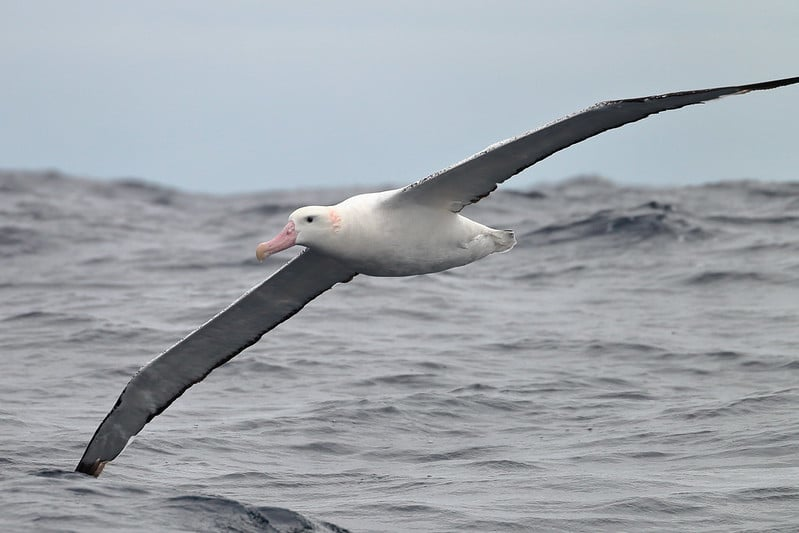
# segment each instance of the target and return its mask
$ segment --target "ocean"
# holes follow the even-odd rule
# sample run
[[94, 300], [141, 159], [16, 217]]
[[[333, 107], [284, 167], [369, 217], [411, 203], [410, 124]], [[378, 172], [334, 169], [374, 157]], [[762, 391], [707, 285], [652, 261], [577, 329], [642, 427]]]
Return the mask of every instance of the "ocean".
[[135, 180], [95, 181], [49, 172], [1, 171], [0, 182], [0, 531], [309, 531], [394, 532], [797, 531], [799, 527], [799, 184], [748, 180], [669, 188], [625, 187], [597, 177], [578, 178], [521, 192], [503, 188], [463, 213], [489, 226], [515, 229], [519, 244], [510, 252], [443, 273], [405, 278], [358, 277], [329, 291], [190, 390], [151, 422], [98, 479], [73, 472], [87, 443], [135, 371], [279, 267], [296, 252], [278, 254], [260, 265], [254, 258], [255, 245], [277, 233], [296, 206], [334, 203], [359, 191], [352, 189], [265, 191], [232, 195], [191, 194]]

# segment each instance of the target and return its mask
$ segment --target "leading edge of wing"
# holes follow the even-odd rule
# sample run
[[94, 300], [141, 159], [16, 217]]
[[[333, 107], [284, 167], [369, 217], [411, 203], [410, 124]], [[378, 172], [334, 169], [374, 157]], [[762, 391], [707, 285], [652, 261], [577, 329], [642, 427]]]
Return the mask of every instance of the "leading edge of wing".
[[604, 101], [548, 124], [540, 128], [494, 144], [480, 152], [452, 166], [437, 172], [403, 188], [394, 196], [393, 201], [400, 202], [410, 201], [445, 206], [456, 212], [490, 194], [499, 184], [536, 163], [557, 152], [574, 144], [608, 130], [613, 129], [663, 111], [675, 109], [716, 99], [725, 96], [775, 88], [799, 83], [799, 76], [777, 80], [743, 85], [678, 92], [629, 99]]
[[140, 369], [123, 390], [116, 403], [96, 431], [77, 466], [76, 471], [99, 477], [105, 464], [118, 456], [127, 444], [150, 420], [162, 412], [191, 386], [201, 381], [213, 370], [256, 342], [266, 333], [301, 310], [306, 304], [337, 283], [350, 281], [357, 274], [334, 259], [311, 250], [305, 250], [261, 283], [248, 291], [229, 306], [193, 332]]

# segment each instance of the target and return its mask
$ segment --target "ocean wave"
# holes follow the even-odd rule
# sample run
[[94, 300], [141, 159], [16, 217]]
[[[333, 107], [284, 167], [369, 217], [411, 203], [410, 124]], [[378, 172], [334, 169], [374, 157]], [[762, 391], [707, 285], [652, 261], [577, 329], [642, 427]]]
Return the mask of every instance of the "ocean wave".
[[523, 234], [522, 243], [539, 246], [543, 244], [552, 244], [600, 238], [613, 238], [627, 244], [658, 238], [667, 238], [680, 241], [707, 239], [712, 233], [693, 221], [688, 215], [677, 212], [670, 204], [663, 204], [653, 201], [630, 209], [605, 209], [597, 211], [590, 215], [570, 222], [548, 225]]
[[768, 392], [743, 397], [718, 405], [710, 407], [701, 407], [690, 410], [682, 415], [687, 419], [706, 418], [710, 418], [730, 416], [739, 416], [756, 412], [768, 411], [772, 408], [783, 408], [784, 406], [794, 402], [799, 396], [795, 390], [787, 389], [778, 391]]
[[188, 495], [171, 497], [162, 504], [162, 509], [170, 510], [174, 516], [173, 521], [189, 531], [258, 531], [268, 533], [294, 533], [302, 531], [312, 533], [346, 533], [347, 530], [330, 523], [316, 521], [285, 508], [249, 505], [232, 499], [215, 496]]
[[701, 286], [732, 283], [749, 283], [754, 282], [761, 283], [780, 284], [793, 281], [793, 278], [782, 274], [778, 275], [760, 271], [731, 271], [709, 270], [690, 275], [683, 281], [689, 285]]

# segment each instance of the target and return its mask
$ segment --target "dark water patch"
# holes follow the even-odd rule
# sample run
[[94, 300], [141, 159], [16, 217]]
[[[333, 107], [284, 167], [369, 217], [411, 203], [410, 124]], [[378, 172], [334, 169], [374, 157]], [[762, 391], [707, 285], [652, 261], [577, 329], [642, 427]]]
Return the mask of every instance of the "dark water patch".
[[745, 356], [743, 353], [737, 351], [725, 350], [720, 350], [716, 351], [705, 352], [700, 355], [716, 359], [733, 360], [741, 358]]
[[447, 364], [434, 361], [421, 361], [419, 362], [414, 362], [414, 365], [425, 369], [434, 370], [445, 370], [449, 368]]
[[528, 191], [509, 189], [504, 189], [503, 192], [509, 195], [530, 199], [535, 200], [545, 199], [549, 197], [547, 194], [539, 190], [528, 190]]
[[39, 233], [33, 230], [16, 226], [0, 226], [0, 246], [5, 247], [18, 246], [16, 245], [26, 244], [32, 241], [36, 241], [39, 235]]
[[[130, 443], [137, 448], [155, 454], [156, 456], [167, 456], [170, 457], [178, 455], [182, 457], [186, 454], [181, 446], [171, 439], [147, 435], [146, 437], [140, 438], [134, 437]], [[163, 459], [159, 457], [159, 461]]]
[[289, 374], [294, 374], [294, 371], [288, 367], [270, 362], [264, 361], [255, 357], [246, 357], [242, 358], [236, 358], [225, 364], [230, 372], [244, 372], [261, 374], [265, 376], [274, 375], [280, 375], [284, 377]]
[[748, 356], [747, 354], [738, 351], [728, 350], [715, 350], [717, 351], [701, 352], [673, 352], [667, 351], [657, 354], [658, 359], [667, 360], [715, 359], [725, 361], [730, 361], [742, 359]]
[[614, 376], [597, 376], [591, 380], [591, 384], [595, 386], [604, 387], [610, 386], [613, 387], [619, 387], [626, 388], [633, 387], [634, 383], [630, 380]]
[[[650, 443], [657, 443], [659, 446], [664, 435], [658, 431], [652, 430], [650, 431], [638, 431], [628, 432], [623, 435], [616, 432], [599, 432], [590, 440], [583, 441], [573, 444], [573, 448], [586, 448], [597, 449], [600, 443], [604, 449], [610, 449], [619, 450], [619, 445], [625, 446], [635, 442], [637, 447], [643, 447]], [[593, 432], [592, 426], [587, 426], [578, 429], [582, 431]], [[613, 460], [618, 461], [618, 451], [612, 455]], [[573, 431], [570, 427], [565, 431]], [[578, 457], [585, 457], [585, 454]], [[627, 453], [625, 449], [623, 453]], [[605, 453], [601, 451], [597, 453]]]
[[310, 452], [323, 455], [341, 456], [352, 455], [358, 452], [355, 448], [338, 442], [322, 441], [315, 441], [297, 445], [291, 445], [288, 447], [298, 452]]
[[799, 359], [795, 359], [778, 366], [779, 369], [784, 370], [799, 370]]
[[624, 454], [628, 457], [635, 459], [642, 459], [646, 460], [659, 459], [665, 459], [676, 456], [674, 455], [676, 454], [653, 450], [646, 450], [640, 451], [631, 452]]
[[172, 189], [140, 178], [130, 177], [125, 178], [117, 178], [111, 182], [111, 188], [116, 188], [121, 190], [136, 191], [150, 193], [160, 193], [170, 191], [174, 190]]
[[449, 395], [445, 395], [435, 392], [423, 391], [425, 392], [412, 392], [406, 396], [404, 401], [410, 404], [428, 405], [432, 406], [451, 407], [456, 407], [465, 405], [460, 397]]
[[632, 244], [657, 238], [666, 238], [679, 241], [690, 241], [706, 239], [712, 234], [688, 219], [686, 215], [674, 211], [670, 205], [651, 202], [630, 210], [603, 209], [587, 217], [561, 224], [553, 224], [523, 234], [522, 244], [536, 245], [555, 244], [601, 238], [619, 239], [628, 244]]
[[42, 226], [43, 233], [52, 231], [56, 227], [49, 223], [56, 222], [62, 222], [65, 224], [73, 223], [76, 227], [80, 227], [87, 223], [87, 217], [94, 211], [88, 209], [83, 211], [79, 210], [68, 211], [66, 208], [61, 208], [54, 206], [51, 202], [46, 199], [33, 201], [27, 200], [18, 201], [15, 205], [17, 211], [13, 214], [17, 220], [23, 220], [27, 222], [35, 223]]
[[[766, 253], [780, 254], [787, 253], [792, 254], [799, 251], [799, 241], [796, 242], [761, 242], [749, 245], [740, 246], [735, 249], [735, 253], [765, 254]], [[799, 265], [793, 267], [793, 269], [799, 269]]]
[[358, 422], [379, 421], [385, 422], [389, 420], [404, 417], [405, 415], [401, 409], [395, 405], [374, 405], [370, 402], [365, 400], [357, 406], [351, 405], [342, 405], [339, 401], [332, 405], [327, 405], [311, 410], [312, 416], [310, 418], [322, 421], [330, 421], [349, 420]]
[[86, 267], [94, 267], [106, 264], [113, 264], [118, 262], [118, 258], [114, 255], [103, 255], [91, 257], [80, 260], [80, 265]]
[[427, 386], [437, 383], [439, 378], [437, 374], [424, 373], [420, 374], [412, 374], [404, 373], [399, 374], [374, 377], [358, 382], [360, 386], [395, 385], [418, 387]]
[[649, 209], [657, 211], [666, 212], [670, 212], [674, 211], [674, 207], [671, 204], [667, 203], [660, 202], [656, 200], [651, 200], [637, 206], [637, 210], [645, 209]]
[[781, 436], [780, 440], [791, 440], [786, 444], [772, 443], [768, 437], [764, 435], [760, 440], [766, 442], [752, 445], [736, 439], [719, 439], [719, 445], [711, 451], [705, 451], [701, 453], [683, 454], [681, 460], [695, 460], [703, 465], [700, 469], [713, 470], [717, 469], [719, 463], [730, 465], [730, 460], [735, 461], [735, 465], [743, 469], [762, 469], [775, 473], [781, 473], [797, 454], [797, 447], [795, 439], [796, 435]]
[[180, 193], [175, 189], [158, 184], [139, 178], [121, 178], [113, 181], [108, 184], [104, 184], [104, 192], [111, 197], [117, 197], [121, 198], [134, 196], [139, 199], [143, 199], [149, 203], [155, 205], [168, 207], [176, 205], [179, 197], [186, 193]]
[[[717, 350], [719, 351], [699, 352], [671, 352], [667, 351], [657, 355], [660, 360], [687, 361], [695, 361], [700, 364], [706, 361], [711, 361], [716, 360], [722, 362], [740, 361], [739, 364], [746, 365], [750, 362], [745, 360], [748, 356], [746, 353], [729, 350]], [[670, 369], [673, 370], [679, 370], [687, 372], [693, 372], [704, 376], [712, 371], [705, 368], [682, 367], [678, 369]]]
[[641, 343], [616, 342], [600, 341], [596, 341], [588, 344], [588, 349], [592, 354], [599, 355], [614, 355], [647, 356], [656, 355], [662, 353], [663, 349], [659, 346]]
[[791, 404], [795, 404], [799, 399], [799, 395], [791, 390], [784, 390], [766, 393], [756, 394], [737, 399], [718, 406], [710, 407], [697, 408], [683, 415], [687, 419], [697, 419], [712, 418], [730, 416], [739, 416], [758, 412], [767, 411], [773, 408], [779, 409]]
[[489, 385], [481, 383], [475, 383], [457, 388], [451, 390], [450, 393], [458, 394], [458, 393], [479, 391], [483, 392], [490, 391], [497, 391], [496, 387]]
[[69, 314], [65, 313], [41, 311], [30, 311], [16, 314], [0, 319], [0, 322], [33, 322], [44, 325], [57, 326], [74, 326], [80, 324], [93, 323], [94, 319], [90, 317]]
[[487, 354], [496, 353], [505, 353], [522, 351], [526, 351], [530, 349], [530, 341], [525, 339], [521, 339], [516, 341], [500, 341], [488, 343], [480, 345], [480, 350], [486, 352]]
[[120, 342], [129, 341], [141, 338], [144, 335], [152, 334], [155, 330], [142, 328], [132, 328], [128, 325], [115, 328], [105, 326], [101, 327], [95, 327], [82, 329], [71, 334], [65, 339], [65, 342], [82, 344], [85, 343], [95, 343], [99, 341], [106, 342]]
[[28, 184], [26, 185], [24, 181], [17, 178], [7, 171], [0, 171], [0, 191], [3, 195], [8, 197], [14, 194], [26, 192], [32, 189], [32, 184]]
[[38, 470], [32, 473], [34, 476], [46, 478], [52, 478], [65, 479], [78, 478], [80, 477], [88, 479], [84, 474], [77, 473], [73, 470], [51, 469], [41, 469], [43, 470]]
[[769, 198], [775, 197], [779, 198], [787, 196], [799, 195], [799, 182], [772, 182], [748, 179], [731, 180], [717, 181], [704, 184], [695, 189], [703, 190], [714, 194], [721, 192], [730, 192], [740, 194], [746, 194], [757, 195]]
[[697, 513], [706, 509], [706, 506], [699, 504], [695, 501], [691, 503], [684, 501], [678, 501], [673, 498], [668, 499], [664, 498], [642, 496], [623, 499], [594, 507], [594, 509], [609, 512], [631, 513], [638, 514], [642, 513], [653, 515], [678, 515], [688, 513]]
[[476, 408], [480, 408], [510, 413], [513, 412], [525, 412], [529, 414], [533, 408], [533, 403], [526, 399], [513, 399], [501, 396], [488, 395], [481, 393], [475, 394], [467, 394], [457, 397], [462, 402], [466, 402], [472, 409]]
[[[177, 263], [173, 257], [163, 257], [164, 263], [158, 264], [152, 262], [152, 260], [145, 261], [149, 266], [142, 267], [142, 270], [148, 272], [185, 272], [188, 274], [194, 272], [203, 272], [213, 269], [215, 265], [195, 260], [188, 260], [182, 257]], [[231, 263], [225, 262], [225, 267]], [[145, 264], [144, 260], [142, 263]]]
[[508, 473], [517, 474], [524, 471], [545, 470], [545, 468], [528, 462], [524, 462], [505, 459], [496, 459], [492, 460], [479, 460], [472, 463], [468, 466], [475, 468], [504, 473]]
[[778, 278], [765, 272], [751, 271], [707, 270], [687, 277], [683, 282], [688, 285], [703, 286], [730, 283], [747, 283], [751, 282], [762, 283], [781, 283], [787, 280], [783, 277]]
[[269, 473], [260, 471], [241, 471], [237, 472], [227, 473], [216, 476], [213, 478], [222, 484], [231, 483], [240, 484], [257, 480], [257, 482], [260, 486], [264, 486], [273, 481], [279, 481], [279, 477]]
[[795, 486], [774, 486], [772, 487], [750, 488], [737, 491], [730, 496], [735, 500], [741, 502], [764, 503], [770, 501], [799, 501], [799, 487]]
[[227, 498], [207, 496], [180, 496], [168, 498], [163, 505], [179, 517], [181, 526], [191, 531], [257, 531], [269, 533], [325, 532], [344, 533], [348, 531], [331, 523], [314, 521], [288, 509], [276, 507], [258, 507], [245, 504]]
[[39, 189], [48, 187], [55, 183], [66, 181], [68, 179], [66, 175], [54, 169], [50, 169], [34, 171], [6, 169], [0, 169], [0, 184], [2, 184], [3, 190], [14, 192], [39, 190]]
[[755, 181], [746, 181], [741, 184], [743, 188], [749, 195], [763, 197], [769, 199], [782, 199], [791, 196], [799, 196], [799, 182], [770, 183]]
[[638, 391], [619, 391], [617, 392], [607, 392], [588, 396], [588, 398], [597, 399], [629, 400], [642, 401], [656, 401], [658, 398], [644, 392]]
[[451, 451], [426, 454], [420, 454], [416, 456], [415, 460], [422, 463], [439, 462], [474, 459], [476, 460], [502, 452], [505, 446], [468, 446], [462, 448], [450, 450]]
[[[393, 405], [386, 405], [368, 409], [369, 412], [382, 416], [391, 415], [397, 415], [403, 412], [397, 407]], [[360, 414], [368, 410], [359, 409], [357, 414]]]
[[593, 385], [587, 381], [564, 377], [565, 378], [554, 380], [547, 380], [529, 384], [512, 387], [506, 387], [499, 389], [499, 393], [517, 395], [546, 395], [555, 393], [566, 392], [570, 393], [577, 392], [590, 388]]
[[563, 279], [564, 277], [568, 277], [572, 274], [585, 273], [588, 269], [588, 267], [582, 264], [570, 265], [549, 270], [540, 269], [530, 272], [526, 272], [520, 275], [513, 276], [513, 279], [517, 281], [534, 281], [550, 279]]
[[406, 514], [410, 516], [420, 513], [428, 514], [431, 513], [437, 513], [441, 511], [437, 508], [429, 505], [421, 504], [391, 504], [393, 505], [380, 506], [383, 511], [392, 511], [401, 514]]
[[[90, 487], [72, 486], [74, 487], [67, 487], [66, 490], [72, 493], [83, 496], [88, 495], [97, 495], [104, 494], [105, 491], [98, 490], [94, 488]], [[80, 475], [85, 475], [84, 473]]]
[[777, 226], [786, 225], [791, 225], [799, 223], [799, 216], [787, 215], [764, 217], [724, 215], [706, 216], [706, 220], [719, 223], [726, 225], [742, 225], [746, 226], [759, 225]]
[[[532, 530], [545, 531], [557, 531], [557, 528], [543, 524], [540, 520], [528, 520], [520, 521], [479, 519], [466, 521], [453, 519], [453, 524], [457, 525], [456, 531], [493, 532], [513, 533], [515, 532], [528, 533]], [[573, 533], [578, 530], [572, 529], [564, 529], [561, 531], [569, 531]], [[530, 523], [535, 523], [535, 527], [531, 529]]]
[[[467, 415], [467, 413], [458, 412], [448, 409], [439, 409], [434, 407], [426, 410], [424, 414], [427, 418], [438, 420], [451, 420], [464, 419]], [[465, 430], [453, 429], [446, 432], [453, 435], [462, 435], [467, 433]]]
[[47, 251], [51, 251], [54, 245], [52, 239], [42, 233], [29, 228], [17, 226], [2, 226], [0, 229], [0, 257], [13, 257], [24, 255], [38, 254]]
[[326, 366], [331, 363], [315, 359], [311, 359], [303, 357], [293, 358], [287, 361], [293, 366], [306, 367], [313, 368], [317, 367]]

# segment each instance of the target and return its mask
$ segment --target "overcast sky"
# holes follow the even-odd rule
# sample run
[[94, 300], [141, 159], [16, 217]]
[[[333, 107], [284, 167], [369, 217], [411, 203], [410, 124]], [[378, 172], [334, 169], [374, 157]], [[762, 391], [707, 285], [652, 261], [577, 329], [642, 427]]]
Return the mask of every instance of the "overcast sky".
[[[799, 1], [568, 1], [271, 2], [263, 0], [83, 0], [0, 0], [0, 168], [49, 169], [101, 178], [136, 177], [189, 190], [219, 192], [343, 185], [402, 185], [455, 162], [499, 140], [539, 126], [601, 100], [799, 76]], [[521, 188], [593, 172], [622, 183], [668, 185], [732, 179], [799, 180], [799, 86], [751, 94], [664, 114], [602, 135], [553, 156], [508, 183]]]

